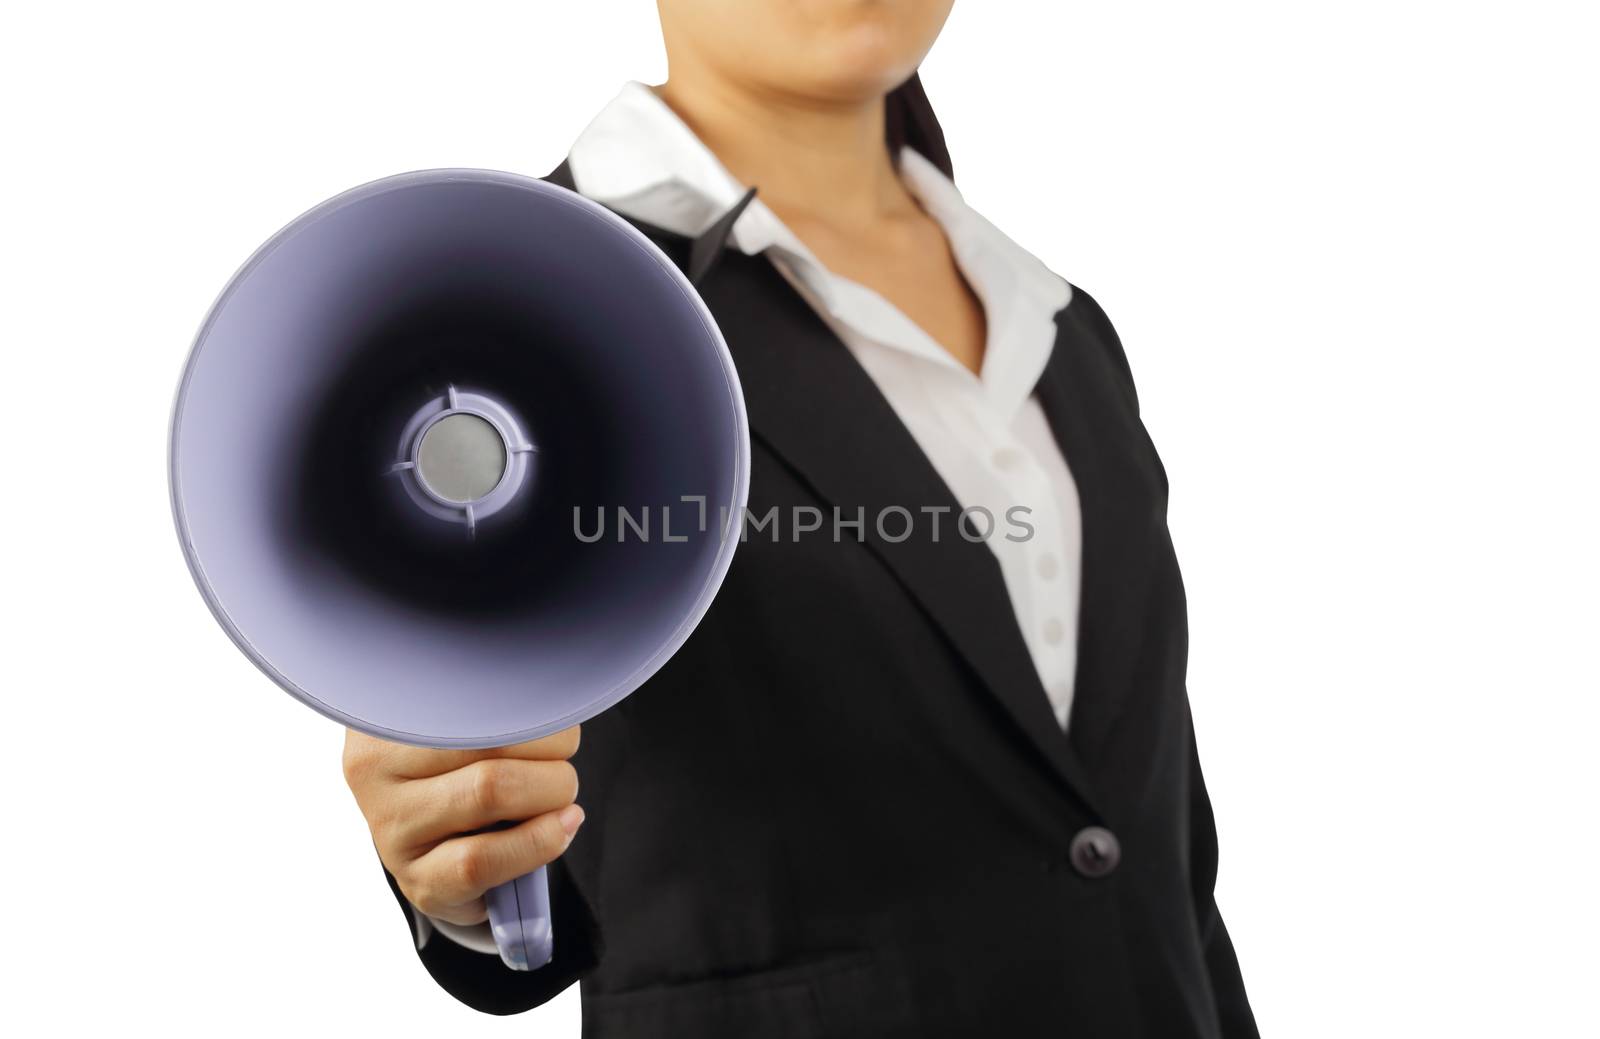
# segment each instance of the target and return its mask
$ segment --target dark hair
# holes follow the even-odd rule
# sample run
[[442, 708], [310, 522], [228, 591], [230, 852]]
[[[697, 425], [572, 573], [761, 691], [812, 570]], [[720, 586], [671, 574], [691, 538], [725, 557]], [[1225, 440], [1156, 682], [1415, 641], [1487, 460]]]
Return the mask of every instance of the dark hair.
[[885, 136], [891, 155], [897, 161], [902, 148], [909, 146], [953, 180], [952, 163], [942, 130], [916, 72], [911, 77], [888, 94], [885, 101]]

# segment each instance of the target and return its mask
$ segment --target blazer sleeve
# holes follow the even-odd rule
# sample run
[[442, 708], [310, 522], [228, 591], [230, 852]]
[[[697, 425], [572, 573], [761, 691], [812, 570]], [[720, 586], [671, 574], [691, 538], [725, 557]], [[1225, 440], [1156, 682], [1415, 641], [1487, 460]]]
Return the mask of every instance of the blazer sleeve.
[[1221, 1026], [1221, 1034], [1227, 1039], [1259, 1039], [1259, 1034], [1246, 993], [1239, 964], [1226, 927], [1218, 909], [1214, 893], [1218, 862], [1218, 844], [1213, 811], [1202, 776], [1191, 717], [1190, 726], [1191, 877], [1199, 931]]
[[[1191, 714], [1188, 720], [1190, 767], [1190, 855], [1193, 905], [1224, 1039], [1259, 1039], [1259, 1033], [1250, 1007], [1237, 958], [1224, 922], [1217, 907], [1214, 892], [1219, 857], [1214, 815], [1201, 771]], [[1138, 411], [1138, 398], [1129, 362], [1118, 335], [1100, 304], [1079, 286], [1073, 285], [1074, 298], [1080, 300], [1086, 317], [1105, 345], [1134, 407]], [[1154, 457], [1164, 484], [1168, 478], [1158, 456]]]
[[[555, 941], [552, 962], [531, 972], [509, 970], [497, 957], [471, 950], [441, 935], [434, 935], [418, 952], [423, 965], [438, 984], [459, 1001], [480, 1012], [496, 1015], [518, 1014], [547, 1002], [598, 964], [603, 949], [596, 917], [560, 859], [548, 867]], [[420, 935], [419, 915], [400, 891], [395, 878], [385, 869], [385, 876], [406, 917], [414, 944]]]

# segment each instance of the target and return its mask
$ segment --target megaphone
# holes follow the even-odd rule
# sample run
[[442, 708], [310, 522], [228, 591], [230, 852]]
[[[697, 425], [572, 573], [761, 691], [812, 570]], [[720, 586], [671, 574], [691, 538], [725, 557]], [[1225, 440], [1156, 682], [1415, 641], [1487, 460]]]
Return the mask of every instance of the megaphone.
[[[748, 430], [737, 374], [714, 319], [678, 267], [632, 225], [572, 192], [534, 179], [478, 169], [407, 173], [354, 188], [310, 210], [269, 239], [229, 282], [204, 321], [184, 368], [170, 430], [170, 491], [181, 544], [202, 596], [239, 649], [283, 689], [322, 714], [375, 737], [435, 748], [488, 748], [535, 739], [587, 720], [636, 689], [684, 643], [710, 604], [731, 562], [749, 483]], [[519, 970], [549, 962], [555, 942], [543, 869], [489, 892], [489, 920], [503, 961]], [[605, 509], [627, 510], [628, 521], [596, 537]]]

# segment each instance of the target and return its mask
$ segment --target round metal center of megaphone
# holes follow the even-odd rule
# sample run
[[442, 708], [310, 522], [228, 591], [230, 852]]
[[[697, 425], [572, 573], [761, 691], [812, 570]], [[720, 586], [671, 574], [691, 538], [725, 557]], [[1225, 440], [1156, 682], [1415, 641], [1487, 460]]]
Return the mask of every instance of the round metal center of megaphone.
[[500, 483], [506, 472], [508, 453], [506, 442], [489, 421], [473, 413], [457, 412], [445, 415], [430, 425], [421, 438], [416, 457], [418, 477], [433, 493], [449, 502], [467, 504], [484, 498]]
[[400, 478], [412, 503], [436, 518], [466, 525], [470, 535], [479, 522], [507, 507], [521, 495], [529, 481], [532, 454], [536, 452], [517, 418], [507, 406], [488, 394], [449, 387], [445, 395], [431, 400], [416, 411], [400, 433], [398, 459], [389, 470]]

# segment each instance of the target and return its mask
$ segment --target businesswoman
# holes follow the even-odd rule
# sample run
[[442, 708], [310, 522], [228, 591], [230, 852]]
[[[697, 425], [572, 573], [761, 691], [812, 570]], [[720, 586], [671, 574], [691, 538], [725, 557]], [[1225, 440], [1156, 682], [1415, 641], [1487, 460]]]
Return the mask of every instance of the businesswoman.
[[[441, 753], [349, 735], [345, 768], [429, 972], [457, 998], [492, 1014], [527, 1010], [581, 978], [585, 1034], [604, 1037], [1085, 1036], [1238, 1037], [1256, 1034], [1234, 952], [1212, 896], [1218, 854], [1185, 694], [1186, 605], [1165, 522], [1167, 479], [1142, 426], [1125, 354], [1103, 310], [965, 205], [915, 70], [942, 26], [950, 0], [660, 0], [670, 77], [658, 88], [630, 85], [596, 117], [551, 179], [623, 214], [687, 269], [724, 333], [741, 375], [752, 432], [751, 514], [776, 524], [748, 532], [719, 596], [688, 644], [641, 691], [576, 731], [501, 751]], [[529, 974], [505, 969], [484, 933], [485, 889], [552, 862], [556, 959]], [[1012, 114], [1037, 127], [1059, 115], [1041, 98]]]

